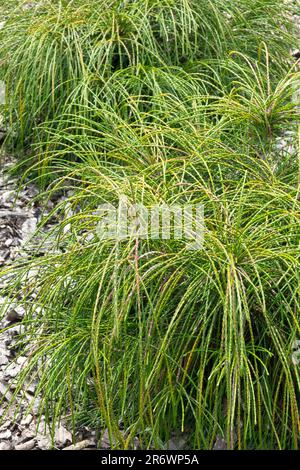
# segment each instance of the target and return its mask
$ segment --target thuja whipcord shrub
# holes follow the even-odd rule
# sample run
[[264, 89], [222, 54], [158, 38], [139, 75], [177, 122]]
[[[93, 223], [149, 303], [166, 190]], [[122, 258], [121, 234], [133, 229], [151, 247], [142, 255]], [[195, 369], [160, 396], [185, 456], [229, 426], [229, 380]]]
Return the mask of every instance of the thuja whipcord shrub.
[[[236, 52], [231, 52], [231, 57], [223, 66], [229, 73], [232, 78], [230, 88], [225, 91], [221, 97], [214, 102], [215, 110], [223, 119], [229, 120], [230, 126], [236, 133], [239, 128], [243, 138], [246, 138], [252, 142], [256, 142], [261, 149], [266, 151], [269, 149], [268, 142], [272, 147], [274, 137], [282, 134], [283, 125], [293, 122], [298, 123], [300, 101], [299, 97], [300, 75], [298, 71], [299, 63], [294, 64], [286, 74], [282, 74], [277, 80], [273, 78], [274, 68], [266, 45], [262, 43], [262, 49], [259, 53], [260, 59], [256, 61], [251, 60], [247, 57]], [[232, 58], [238, 56], [242, 57], [242, 62]]]
[[[278, 0], [241, 0], [235, 1], [213, 0], [107, 0], [49, 1], [45, 0], [30, 8], [18, 7], [7, 21], [0, 35], [1, 77], [6, 82], [9, 132], [12, 144], [21, 148], [27, 148], [36, 136], [34, 130], [37, 125], [60, 115], [63, 104], [77, 86], [81, 86], [95, 74], [103, 79], [95, 82], [95, 93], [101, 97], [103, 83], [117, 70], [139, 65], [148, 66], [171, 66], [190, 67], [195, 61], [224, 58], [233, 49], [254, 57], [262, 40], [267, 42], [273, 60], [280, 68], [286, 66], [288, 52], [295, 44], [293, 30], [292, 13], [296, 12], [297, 6]], [[84, 104], [91, 98], [83, 93], [77, 95], [78, 104]]]
[[[123, 92], [123, 109], [102, 102], [90, 103], [87, 115], [67, 115], [61, 119], [61, 132], [47, 131], [55, 143], [50, 167], [53, 174], [62, 175], [50, 189], [50, 193], [66, 188], [75, 190], [73, 195], [56, 209], [57, 214], [70, 214], [45, 241], [46, 246], [52, 240], [54, 253], [41, 258], [33, 247], [28, 248], [29, 260], [25, 258], [2, 274], [12, 276], [10, 297], [21, 296], [26, 306], [25, 332], [19, 345], [32, 353], [30, 363], [24, 371], [15, 393], [26, 388], [35, 377], [40, 377], [37, 392], [43, 395], [40, 411], [55, 420], [71, 412], [74, 427], [79, 423], [91, 424], [99, 429], [108, 429], [113, 446], [129, 449], [137, 435], [142, 448], [163, 448], [173, 434], [184, 436], [187, 448], [211, 448], [217, 436], [224, 436], [229, 448], [297, 448], [299, 441], [299, 367], [292, 362], [293, 345], [299, 334], [299, 156], [297, 147], [288, 162], [287, 177], [282, 179], [284, 160], [278, 173], [272, 153], [266, 158], [259, 158], [256, 151], [241, 153], [238, 149], [241, 137], [238, 123], [224, 112], [220, 123], [213, 124], [207, 95], [187, 96], [190, 89], [187, 82], [187, 92], [178, 99], [173, 94], [143, 95], [137, 93], [135, 102]], [[203, 204], [205, 213], [205, 242], [202, 250], [190, 251], [184, 242], [176, 240], [101, 240], [97, 237], [98, 205], [106, 203], [117, 205], [121, 195], [148, 207], [163, 203], [170, 205]], [[297, 105], [289, 108], [291, 122], [297, 119]], [[139, 108], [141, 97], [147, 107]], [[278, 113], [277, 120], [287, 115]]]
[[[236, 60], [237, 52], [226, 60], [218, 62], [221, 75], [211, 76], [211, 64], [199, 71], [190, 74], [177, 67], [153, 67], [136, 66], [115, 72], [103, 87], [101, 99], [94, 95], [91, 101], [84, 106], [78, 105], [76, 97], [82, 90], [80, 86], [69, 98], [59, 119], [44, 123], [40, 128], [42, 138], [36, 144], [37, 168], [41, 174], [51, 175], [51, 163], [53, 159], [85, 161], [90, 162], [102, 160], [108, 162], [122, 161], [124, 166], [134, 158], [147, 164], [157, 158], [166, 158], [166, 154], [172, 149], [174, 137], [177, 150], [182, 135], [180, 155], [189, 155], [199, 149], [209, 149], [217, 143], [243, 153], [272, 161], [275, 166], [282, 157], [275, 156], [273, 151], [276, 147], [276, 139], [281, 137], [284, 126], [296, 127], [299, 117], [299, 98], [295, 93], [300, 86], [300, 74], [295, 65], [277, 80], [272, 79], [273, 68], [266, 45], [262, 45], [261, 59], [255, 61], [243, 56]], [[141, 140], [143, 135], [143, 141], [156, 138], [156, 152], [151, 147], [147, 153], [144, 147], [139, 155], [131, 156], [131, 147]], [[222, 68], [232, 77], [230, 85], [221, 82]], [[86, 83], [87, 94], [93, 96], [92, 83]], [[163, 130], [159, 135], [158, 129]]]
[[[279, 180], [267, 162], [231, 151], [195, 151], [189, 158], [181, 155], [179, 135], [177, 150], [175, 137], [172, 148], [166, 145], [164, 159], [156, 158], [146, 165], [138, 157], [142, 151], [156, 153], [156, 141], [134, 143], [131, 148], [132, 156], [125, 170], [123, 164], [73, 164], [73, 170], [57, 183], [58, 187], [74, 188], [74, 194], [56, 210], [60, 213], [64, 207], [69, 215], [46, 241], [54, 240], [55, 252], [40, 258], [31, 247], [29, 260], [24, 259], [4, 274], [13, 274], [10, 296], [22, 295], [27, 310], [24, 333], [19, 345], [30, 351], [30, 363], [24, 371], [15, 393], [26, 388], [35, 377], [40, 377], [36, 394], [43, 393], [40, 411], [56, 420], [71, 412], [74, 426], [78, 423], [91, 424], [99, 429], [108, 429], [113, 447], [131, 448], [136, 435], [142, 448], [163, 448], [173, 434], [184, 437], [188, 449], [212, 448], [217, 436], [224, 436], [229, 448], [297, 448], [299, 440], [299, 367], [292, 362], [293, 345], [299, 334], [299, 230], [300, 209], [298, 180], [286, 184]], [[125, 195], [131, 203], [139, 202], [150, 208], [154, 204], [203, 204], [205, 213], [205, 233], [203, 249], [190, 251], [182, 240], [129, 239], [121, 241], [97, 238], [96, 225], [102, 218], [96, 211], [99, 204], [109, 203], [117, 205], [120, 195]], [[114, 152], [122, 152], [119, 142]], [[124, 142], [124, 153], [129, 149]]]
[[[292, 103], [292, 94], [298, 82], [298, 74], [289, 67], [288, 52], [294, 41], [290, 16], [297, 8], [277, 0], [199, 1], [199, 0], [45, 2], [10, 19], [1, 34], [2, 73], [7, 83], [10, 126], [21, 148], [33, 142], [39, 162], [34, 166], [52, 181], [45, 194], [68, 190], [69, 197], [52, 212], [59, 222], [55, 229], [27, 246], [27, 255], [0, 272], [11, 280], [5, 292], [12, 301], [21, 301], [27, 310], [19, 340], [20, 351], [30, 352], [30, 361], [22, 371], [11, 401], [38, 377], [37, 395], [42, 397], [39, 412], [54, 424], [67, 415], [75, 431], [77, 424], [90, 424], [98, 430], [108, 429], [112, 447], [130, 449], [136, 437], [141, 448], [164, 448], [174, 435], [185, 440], [187, 449], [211, 449], [220, 435], [230, 449], [294, 449], [299, 447], [299, 367], [293, 359], [293, 346], [299, 337], [300, 148], [295, 138], [288, 158], [277, 150], [276, 140], [290, 125], [293, 131], [299, 115], [298, 103]], [[97, 228], [101, 218], [97, 208], [102, 204], [116, 205], [125, 195], [130, 204], [141, 203], [147, 208], [164, 203], [170, 206], [203, 205], [205, 220], [203, 248], [191, 251], [184, 240], [129, 237], [123, 241], [99, 237]]]

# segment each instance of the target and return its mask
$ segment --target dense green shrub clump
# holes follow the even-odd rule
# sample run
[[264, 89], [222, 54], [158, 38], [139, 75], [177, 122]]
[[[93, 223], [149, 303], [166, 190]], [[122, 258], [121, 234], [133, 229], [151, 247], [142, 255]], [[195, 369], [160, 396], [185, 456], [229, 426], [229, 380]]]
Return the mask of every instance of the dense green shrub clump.
[[[65, 190], [69, 196], [52, 211], [60, 223], [44, 241], [54, 247], [47, 255], [20, 259], [2, 275], [13, 275], [9, 295], [26, 303], [25, 331], [19, 346], [31, 351], [30, 362], [23, 373], [15, 393], [31, 378], [40, 377], [37, 392], [43, 394], [40, 411], [56, 421], [69, 412], [74, 427], [81, 423], [108, 430], [113, 447], [132, 448], [135, 436], [142, 448], [164, 448], [172, 435], [183, 437], [188, 449], [211, 449], [218, 435], [225, 439], [228, 448], [250, 449], [295, 448], [299, 447], [299, 366], [292, 359], [293, 345], [300, 335], [299, 273], [300, 257], [300, 173], [298, 120], [300, 75], [290, 57], [290, 50], [297, 45], [297, 32], [292, 17], [300, 10], [295, 3], [276, 0], [142, 0], [80, 1], [43, 1], [34, 8], [18, 7], [1, 32], [1, 76], [7, 83], [7, 102], [4, 113], [8, 129], [7, 148], [20, 154], [20, 165], [43, 186], [48, 196]], [[124, 194], [132, 204], [204, 205], [205, 231], [203, 249], [189, 250], [185, 241], [131, 238], [124, 240], [100, 239], [96, 232], [99, 204], [116, 204]], [[291, 141], [287, 149], [279, 145], [287, 130]]]
[[[149, 67], [155, 70], [166, 66], [177, 67], [188, 73], [193, 69], [199, 72], [213, 60], [212, 74], [218, 73], [218, 62], [227, 58], [230, 51], [235, 50], [256, 58], [262, 40], [267, 43], [274, 67], [273, 74], [283, 67], [288, 65], [287, 54], [296, 41], [292, 33], [293, 25], [290, 19], [293, 9], [278, 0], [240, 0], [236, 1], [212, 0], [139, 0], [86, 1], [53, 0], [41, 2], [36, 8], [18, 8], [8, 21], [1, 35], [1, 56], [3, 63], [2, 71], [9, 91], [8, 95], [11, 129], [16, 144], [23, 146], [41, 134], [39, 129], [33, 137], [35, 127], [42, 122], [60, 116], [66, 102], [85, 105], [96, 95], [102, 97], [103, 85], [119, 70]], [[222, 79], [230, 82], [232, 76], [223, 73]], [[153, 83], [149, 83], [148, 93], [154, 93]], [[172, 87], [172, 77], [166, 77], [167, 81]], [[151, 80], [151, 72], [146, 72], [147, 79]], [[130, 79], [126, 78], [125, 88]]]

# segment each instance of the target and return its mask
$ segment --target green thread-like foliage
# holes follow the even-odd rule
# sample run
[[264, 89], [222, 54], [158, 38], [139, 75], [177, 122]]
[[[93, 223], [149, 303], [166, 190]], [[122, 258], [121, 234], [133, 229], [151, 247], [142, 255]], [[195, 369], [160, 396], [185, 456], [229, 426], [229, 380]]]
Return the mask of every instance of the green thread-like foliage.
[[[297, 42], [291, 15], [299, 10], [295, 3], [276, 0], [178, 0], [46, 1], [26, 11], [20, 7], [1, 32], [1, 76], [6, 79], [8, 94], [6, 112], [9, 134], [6, 144], [24, 150], [19, 166], [29, 165], [25, 176], [44, 186], [39, 203], [46, 203], [48, 197], [63, 193], [66, 197], [41, 221], [37, 239], [24, 248], [25, 255], [0, 271], [2, 276], [11, 280], [3, 295], [25, 306], [24, 330], [19, 339], [19, 351], [30, 352], [28, 365], [23, 369], [11, 400], [38, 378], [37, 396], [42, 396], [39, 412], [55, 423], [67, 415], [73, 425], [89, 424], [100, 432], [107, 428], [113, 448], [132, 449], [137, 438], [141, 448], [167, 448], [170, 437], [183, 437], [188, 449], [211, 449], [219, 436], [224, 438], [229, 449], [295, 449], [299, 447], [299, 367], [293, 359], [293, 346], [300, 334], [300, 171], [299, 96], [299, 64], [291, 64], [290, 49]], [[101, 239], [97, 234], [99, 204], [117, 204], [124, 195], [131, 204], [158, 205], [203, 205], [205, 225], [203, 248], [191, 251], [185, 240], [129, 238], [125, 240]], [[278, 142], [289, 131], [290, 149], [280, 148]], [[41, 231], [50, 218], [58, 223], [50, 233]]]
[[277, 70], [288, 66], [287, 53], [296, 43], [291, 18], [292, 6], [279, 0], [243, 0], [235, 1], [213, 0], [138, 0], [126, 1], [122, 0], [102, 1], [97, 0], [81, 1], [50, 1], [46, 0], [31, 8], [20, 6], [8, 19], [0, 35], [1, 43], [0, 54], [2, 65], [2, 78], [6, 81], [9, 119], [12, 143], [18, 150], [27, 148], [36, 137], [34, 130], [40, 123], [60, 116], [65, 102], [78, 86], [81, 92], [76, 95], [76, 102], [84, 104], [89, 97], [84, 91], [86, 82], [92, 80], [95, 94], [101, 98], [103, 82], [108, 81], [113, 73], [131, 66], [156, 67], [175, 66], [185, 68], [193, 67], [199, 61], [226, 58], [229, 51], [236, 50], [255, 58], [262, 40], [267, 43], [273, 63], [277, 65]]

